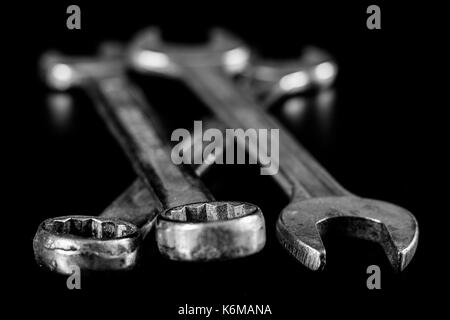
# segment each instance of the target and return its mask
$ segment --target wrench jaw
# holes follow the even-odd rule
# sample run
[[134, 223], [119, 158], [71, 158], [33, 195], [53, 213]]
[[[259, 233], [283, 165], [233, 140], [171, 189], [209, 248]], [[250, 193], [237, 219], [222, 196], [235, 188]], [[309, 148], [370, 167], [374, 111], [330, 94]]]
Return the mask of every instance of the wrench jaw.
[[64, 216], [66, 217], [51, 218], [42, 222], [37, 231], [33, 241], [34, 256], [38, 264], [60, 274], [71, 274], [75, 265], [82, 270], [97, 271], [115, 271], [132, 269], [136, 265], [139, 255], [139, 249], [142, 239], [140, 232], [133, 224], [121, 220], [98, 217], [82, 216]]
[[172, 260], [185, 261], [204, 261], [233, 259], [247, 256], [257, 253], [264, 247], [266, 239], [265, 222], [261, 210], [257, 207], [251, 204], [240, 202], [226, 202], [212, 201], [180, 206], [164, 211], [158, 218], [156, 228], [156, 236], [159, 249], [162, 255]]
[[300, 212], [299, 204], [291, 204], [282, 211], [277, 221], [276, 228], [276, 234], [279, 241], [284, 248], [296, 259], [309, 269], [315, 271], [320, 271], [324, 269], [326, 262], [326, 252], [321, 237], [320, 232], [314, 219], [306, 215], [302, 216], [304, 211]]
[[417, 221], [409, 211], [395, 205], [377, 200], [365, 199], [352, 196], [343, 197], [315, 198], [290, 204], [281, 214], [277, 222], [277, 235], [281, 243], [294, 257], [311, 270], [323, 270], [326, 263], [326, 252], [320, 236], [332, 228], [342, 234], [379, 243], [382, 247], [394, 271], [399, 272], [405, 269], [411, 260], [417, 247], [419, 231]]
[[204, 45], [192, 46], [174, 45], [166, 43], [162, 40], [158, 29], [151, 28], [141, 31], [131, 43], [128, 56], [130, 65], [136, 70], [144, 73], [148, 73], [177, 78], [183, 75], [182, 68], [179, 63], [183, 61], [189, 61], [189, 67], [218, 67], [224, 69], [225, 72], [232, 75], [241, 73], [247, 68], [250, 61], [250, 51], [242, 42], [220, 29], [214, 29], [210, 34], [210, 42]]

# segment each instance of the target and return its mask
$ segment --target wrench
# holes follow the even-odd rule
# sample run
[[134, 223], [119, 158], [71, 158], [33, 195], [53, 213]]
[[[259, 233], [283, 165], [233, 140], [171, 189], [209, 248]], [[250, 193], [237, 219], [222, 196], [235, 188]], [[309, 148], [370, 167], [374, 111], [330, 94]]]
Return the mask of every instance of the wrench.
[[[409, 211], [387, 202], [357, 197], [346, 190], [335, 181], [283, 127], [278, 121], [263, 111], [250, 96], [234, 85], [228, 74], [229, 61], [234, 60], [233, 67], [240, 68], [248, 61], [248, 51], [235, 39], [217, 31], [212, 34], [212, 39], [207, 46], [186, 47], [167, 44], [162, 42], [157, 32], [150, 29], [139, 34], [131, 46], [130, 55], [131, 64], [137, 70], [156, 74], [182, 78], [185, 82], [205, 103], [225, 125], [233, 128], [252, 129], [280, 129], [279, 141], [270, 141], [270, 143], [279, 143], [279, 172], [273, 176], [285, 192], [290, 195], [291, 201], [281, 212], [277, 221], [277, 236], [282, 245], [299, 261], [311, 270], [322, 270], [326, 263], [326, 251], [321, 238], [321, 233], [327, 232], [329, 226], [338, 226], [348, 235], [377, 242], [381, 245], [394, 270], [399, 271], [403, 270], [411, 260], [417, 247], [419, 230], [417, 221]], [[237, 141], [254, 157], [261, 160], [262, 156], [267, 153], [251, 143], [247, 146], [245, 140], [241, 139]]]
[[61, 274], [72, 274], [74, 265], [84, 270], [128, 270], [134, 268], [138, 261], [143, 240], [153, 226], [155, 218], [162, 208], [161, 203], [152, 190], [143, 191], [141, 184], [135, 182], [97, 217], [76, 215], [45, 219], [39, 226], [33, 241], [33, 247], [35, 258], [38, 264]]
[[[70, 265], [77, 265], [81, 268], [93, 270], [108, 270], [131, 269], [136, 264], [139, 248], [143, 239], [152, 227], [157, 213], [161, 211], [162, 205], [153, 192], [147, 188], [142, 180], [138, 179], [113, 202], [99, 217], [81, 216], [77, 217], [71, 216], [46, 220], [41, 226], [35, 237], [34, 246], [38, 262], [42, 265], [47, 265], [59, 272], [70, 273]], [[63, 57], [56, 53], [48, 52], [42, 60], [42, 69], [47, 85], [56, 90], [65, 90], [75, 86], [87, 85], [92, 77], [100, 78], [123, 72], [124, 64], [124, 56], [122, 47], [105, 43], [101, 52], [102, 58], [73, 58]], [[277, 94], [283, 95], [294, 93], [293, 90], [286, 92], [278, 90], [279, 86], [278, 82], [287, 75], [315, 69], [311, 61], [316, 61], [317, 65], [324, 62], [334, 63], [327, 55], [317, 49], [311, 48], [306, 55], [297, 61], [274, 64], [260, 62], [251, 66], [251, 70], [246, 71], [243, 78], [248, 82], [242, 85], [255, 92], [252, 76], [259, 82], [263, 81], [264, 85], [256, 93], [262, 93], [264, 88], [275, 93], [270, 96], [277, 98]], [[129, 234], [120, 241], [99, 236], [92, 237], [92, 228], [102, 230], [103, 226], [113, 226], [121, 223], [128, 227]], [[76, 231], [76, 224], [84, 224], [84, 233], [79, 231], [77, 235], [55, 235], [53, 231], [66, 225], [66, 233], [72, 230]], [[214, 119], [207, 119], [203, 122], [205, 127], [222, 128], [222, 124]], [[197, 175], [201, 177], [209, 168], [208, 163], [204, 163], [195, 168]], [[52, 250], [48, 250], [48, 245], [41, 245], [46, 242], [53, 243]], [[134, 226], [140, 227], [142, 240]], [[297, 86], [299, 93], [305, 86]], [[262, 105], [266, 108], [270, 104], [266, 103]], [[258, 69], [270, 71], [259, 72]], [[118, 252], [119, 245], [123, 250]], [[184, 148], [192, 148], [189, 144]], [[71, 247], [71, 251], [63, 250]], [[111, 219], [123, 220], [119, 222]], [[115, 54], [106, 54], [111, 51]], [[124, 221], [131, 223], [126, 225]]]
[[153, 186], [158, 197], [166, 208], [157, 218], [156, 229], [156, 237], [160, 253], [173, 260], [202, 260], [227, 259], [245, 256], [261, 251], [265, 243], [265, 228], [263, 216], [259, 208], [249, 203], [226, 201], [215, 201], [200, 181], [184, 167], [174, 165], [170, 157], [170, 149], [158, 133], [154, 112], [149, 105], [145, 108], [140, 94], [125, 81], [124, 77], [113, 77], [97, 83], [103, 98], [108, 100], [99, 111], [130, 158], [141, 177], [149, 186]]
[[[165, 149], [155, 132], [144, 119], [143, 102], [136, 94], [131, 94], [132, 90], [124, 80], [115, 64], [107, 68], [95, 63], [81, 63], [82, 69], [70, 68], [67, 60], [62, 64], [55, 63], [55, 58], [49, 62], [54, 73], [46, 80], [50, 85], [58, 89], [64, 89], [77, 84], [89, 83], [88, 87], [95, 96], [99, 95], [115, 108], [112, 113], [107, 113], [107, 105], [100, 108], [114, 133], [119, 137], [131, 157], [138, 160], [138, 166], [141, 174], [156, 183], [165, 204], [170, 207], [177, 207], [162, 214], [156, 234], [159, 247], [162, 253], [174, 259], [204, 260], [244, 256], [261, 250], [265, 242], [264, 222], [260, 209], [250, 204], [234, 202], [212, 202], [180, 206], [195, 201], [211, 201], [211, 197], [200, 183], [187, 173], [173, 165], [165, 153]], [[142, 189], [142, 183], [136, 182], [105, 211], [102, 218], [85, 217], [81, 216], [55, 218], [44, 221], [39, 228], [34, 241], [35, 254], [39, 263], [62, 273], [71, 273], [70, 263], [97, 269], [129, 269], [136, 263], [137, 249], [141, 241], [139, 231], [133, 224], [122, 221], [114, 221], [105, 217], [126, 217], [128, 221], [141, 223], [147, 219], [151, 221], [142, 227], [144, 235], [151, 226], [154, 217], [161, 206], [152, 193]], [[138, 126], [140, 130], [135, 130], [133, 126]], [[94, 259], [86, 259], [87, 254]], [[111, 260], [119, 261], [111, 264]], [[134, 143], [130, 148], [129, 142]]]

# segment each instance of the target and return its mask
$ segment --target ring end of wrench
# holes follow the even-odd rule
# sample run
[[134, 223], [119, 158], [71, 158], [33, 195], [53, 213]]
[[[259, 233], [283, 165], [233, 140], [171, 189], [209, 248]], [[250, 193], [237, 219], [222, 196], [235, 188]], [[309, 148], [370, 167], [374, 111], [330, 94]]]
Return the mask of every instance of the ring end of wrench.
[[140, 232], [136, 226], [122, 220], [85, 216], [65, 216], [45, 220], [40, 224], [33, 241], [33, 246], [36, 262], [52, 271], [63, 274], [72, 274], [74, 265], [82, 270], [97, 271], [101, 270], [110, 271], [129, 270], [136, 265], [139, 254], [139, 246], [142, 240]]
[[158, 219], [156, 230], [157, 241], [160, 252], [171, 260], [188, 261], [204, 261], [232, 259], [251, 255], [261, 251], [265, 244], [266, 235], [264, 218], [260, 209], [252, 204], [240, 202], [232, 202], [214, 201], [212, 202], [191, 204], [169, 209], [162, 213]]

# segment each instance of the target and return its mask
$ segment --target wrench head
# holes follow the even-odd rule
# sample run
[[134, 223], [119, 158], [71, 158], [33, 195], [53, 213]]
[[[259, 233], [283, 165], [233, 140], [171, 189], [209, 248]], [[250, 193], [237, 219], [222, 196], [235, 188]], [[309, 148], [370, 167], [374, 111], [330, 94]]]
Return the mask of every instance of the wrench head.
[[400, 207], [386, 202], [349, 196], [341, 197], [315, 198], [291, 202], [281, 213], [277, 222], [277, 236], [281, 243], [294, 257], [311, 270], [322, 270], [326, 263], [326, 251], [320, 236], [330, 228], [335, 228], [346, 235], [379, 243], [382, 247], [391, 265], [395, 271], [401, 271], [409, 264], [416, 250], [419, 235], [418, 224], [414, 216], [408, 211]]
[[94, 78], [100, 78], [112, 76], [120, 74], [124, 69], [124, 65], [122, 57], [113, 55], [109, 56], [95, 58], [85, 57], [70, 57], [64, 56], [56, 52], [47, 52], [40, 58], [40, 65], [41, 73], [46, 84], [52, 89], [62, 91], [78, 86], [82, 85]]
[[74, 265], [83, 270], [128, 270], [135, 266], [139, 252], [138, 251], [142, 239], [139, 229], [132, 224], [121, 220], [98, 217], [84, 216], [65, 216], [47, 219], [40, 224], [33, 241], [33, 247], [36, 260], [38, 264], [61, 274], [72, 274]]
[[131, 65], [135, 70], [146, 73], [151, 73], [173, 77], [178, 77], [182, 76], [182, 68], [180, 68], [178, 63], [184, 61], [189, 61], [189, 66], [204, 67], [218, 67], [223, 68], [228, 74], [236, 74], [242, 72], [248, 65], [250, 58], [250, 51], [243, 43], [222, 30], [217, 29], [213, 29], [210, 34], [210, 41], [202, 45], [180, 45], [165, 43], [161, 38], [159, 30], [154, 28], [141, 31], [132, 42], [129, 51], [129, 61]]
[[243, 74], [243, 82], [258, 96], [265, 100], [275, 101], [285, 96], [299, 94], [311, 88], [325, 89], [332, 85], [336, 78], [338, 69], [337, 64], [332, 57], [325, 52], [315, 47], [307, 47], [299, 58], [291, 60], [286, 60], [280, 61], [274, 60], [254, 59]]
[[201, 202], [180, 206], [166, 210], [158, 217], [156, 228], [156, 236], [159, 249], [162, 254], [172, 260], [195, 261], [205, 261], [231, 259], [250, 255], [260, 251], [264, 247], [266, 239], [265, 222], [261, 210], [255, 205], [242, 202], [223, 202], [214, 201], [210, 202]]

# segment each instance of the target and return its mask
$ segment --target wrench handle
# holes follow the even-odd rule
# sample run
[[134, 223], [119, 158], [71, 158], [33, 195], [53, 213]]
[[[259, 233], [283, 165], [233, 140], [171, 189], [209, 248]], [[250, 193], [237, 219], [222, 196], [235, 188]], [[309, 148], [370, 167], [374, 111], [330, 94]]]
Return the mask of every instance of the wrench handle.
[[153, 226], [157, 216], [163, 209], [162, 205], [153, 190], [148, 188], [141, 179], [138, 178], [123, 192], [101, 213], [100, 217], [120, 219], [132, 223], [140, 228], [143, 238], [145, 238]]
[[[186, 84], [198, 95], [213, 112], [217, 118], [230, 128], [253, 129], [279, 129], [279, 141], [270, 141], [270, 143], [279, 143], [279, 158], [270, 160], [278, 162], [279, 171], [275, 174], [275, 178], [284, 191], [294, 197], [305, 199], [313, 197], [340, 196], [349, 195], [347, 191], [334, 180], [326, 171], [288, 132], [279, 121], [264, 111], [252, 98], [233, 83], [231, 78], [220, 68], [183, 66], [183, 75], [186, 80]], [[245, 140], [237, 142], [245, 147], [251, 156], [256, 157], [261, 165], [263, 158], [263, 148], [252, 143], [252, 139], [247, 146]], [[269, 133], [266, 138], [272, 139]]]
[[169, 147], [159, 135], [160, 131], [150, 106], [145, 101], [138, 89], [134, 86], [123, 76], [116, 76], [94, 80], [89, 87], [99, 113], [106, 123], [111, 132], [116, 138], [132, 162], [136, 172], [148, 187], [153, 189], [165, 208], [169, 208], [188, 203], [208, 201], [213, 200], [212, 196], [200, 180], [195, 178], [186, 166], [176, 166], [171, 160]]

